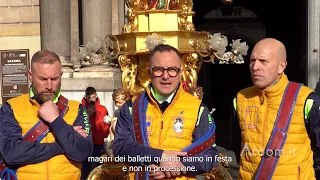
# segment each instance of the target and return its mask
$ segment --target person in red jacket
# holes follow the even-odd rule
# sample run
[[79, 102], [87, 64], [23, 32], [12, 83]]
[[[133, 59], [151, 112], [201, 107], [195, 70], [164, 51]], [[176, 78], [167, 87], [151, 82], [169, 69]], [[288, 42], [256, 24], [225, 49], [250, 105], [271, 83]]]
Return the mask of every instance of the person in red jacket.
[[[108, 137], [109, 133], [110, 124], [105, 124], [103, 118], [108, 115], [108, 111], [107, 111], [106, 107], [100, 104], [100, 100], [97, 95], [96, 89], [92, 87], [88, 87], [85, 92], [85, 95], [82, 100], [82, 103], [85, 107], [87, 111], [91, 126], [92, 138], [94, 145], [94, 149], [92, 154], [91, 157], [98, 157], [102, 156], [105, 152], [104, 151], [104, 138]], [[98, 162], [91, 162], [85, 161], [83, 164], [81, 179], [86, 179], [90, 172], [96, 167], [100, 165], [100, 163]]]

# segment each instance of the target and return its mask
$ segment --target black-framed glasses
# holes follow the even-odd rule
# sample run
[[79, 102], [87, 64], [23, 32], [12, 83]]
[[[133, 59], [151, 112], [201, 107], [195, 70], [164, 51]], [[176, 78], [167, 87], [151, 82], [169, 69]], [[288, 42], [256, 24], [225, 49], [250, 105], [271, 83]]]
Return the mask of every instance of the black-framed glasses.
[[153, 75], [153, 76], [158, 77], [164, 76], [163, 75], [165, 70], [166, 70], [169, 76], [172, 77], [176, 77], [180, 71], [180, 68], [174, 67], [170, 67], [166, 68], [162, 67], [153, 67], [155, 68], [151, 68]]

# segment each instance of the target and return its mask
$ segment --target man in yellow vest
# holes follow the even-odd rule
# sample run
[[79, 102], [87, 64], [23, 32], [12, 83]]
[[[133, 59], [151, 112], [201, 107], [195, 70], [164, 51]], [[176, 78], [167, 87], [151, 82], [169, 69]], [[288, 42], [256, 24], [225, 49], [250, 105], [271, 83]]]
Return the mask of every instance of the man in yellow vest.
[[11, 179], [15, 176], [19, 180], [29, 179], [36, 180], [53, 180], [80, 179], [81, 162], [87, 159], [92, 152], [93, 146], [90, 130], [90, 124], [84, 107], [78, 102], [68, 100], [60, 94], [62, 70], [60, 59], [56, 54], [50, 51], [44, 50], [34, 54], [31, 61], [31, 68], [28, 73], [31, 83], [31, 87], [28, 94], [23, 94], [9, 100], [1, 107], [0, 116], [0, 149], [3, 159], [0, 167], [2, 179]]
[[128, 101], [121, 107], [116, 127], [115, 139], [112, 147], [115, 157], [123, 158], [126, 163], [139, 168], [127, 170], [136, 172], [135, 176], [139, 179], [147, 179], [147, 177], [157, 179], [167, 178], [180, 179], [195, 179], [196, 174], [206, 173], [213, 169], [218, 163], [214, 160], [218, 158], [218, 153], [215, 147], [214, 140], [215, 125], [211, 118], [208, 108], [197, 98], [184, 91], [180, 82], [182, 69], [181, 55], [176, 48], [169, 45], [164, 45], [160, 44], [153, 49], [150, 55], [148, 71], [151, 79], [151, 83], [146, 89], [146, 91], [140, 94], [134, 99]]
[[290, 82], [284, 72], [287, 65], [286, 56], [286, 50], [284, 44], [277, 40], [272, 38], [267, 38], [260, 41], [254, 46], [250, 59], [250, 68], [251, 76], [254, 86], [239, 91], [233, 103], [234, 107], [232, 126], [232, 144], [240, 167], [239, 174], [239, 179], [245, 180], [256, 179], [271, 179], [275, 180], [282, 179], [315, 179], [315, 171], [319, 179], [320, 160], [319, 156], [320, 150], [320, 116], [319, 111], [320, 103], [320, 99], [310, 88], [294, 82]]

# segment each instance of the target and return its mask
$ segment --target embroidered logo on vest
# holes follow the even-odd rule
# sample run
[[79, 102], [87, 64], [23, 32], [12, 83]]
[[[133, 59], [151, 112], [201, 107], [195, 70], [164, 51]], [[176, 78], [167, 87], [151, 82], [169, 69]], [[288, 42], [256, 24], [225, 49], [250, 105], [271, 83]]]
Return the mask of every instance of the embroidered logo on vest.
[[181, 133], [183, 131], [183, 127], [184, 121], [182, 115], [183, 115], [183, 111], [182, 110], [174, 121], [174, 126], [173, 124], [174, 128], [174, 131], [177, 133]]
[[259, 116], [258, 115], [258, 110], [259, 110], [257, 106], [247, 106], [245, 111], [245, 115], [244, 124], [246, 128], [251, 129], [255, 129], [257, 125]]

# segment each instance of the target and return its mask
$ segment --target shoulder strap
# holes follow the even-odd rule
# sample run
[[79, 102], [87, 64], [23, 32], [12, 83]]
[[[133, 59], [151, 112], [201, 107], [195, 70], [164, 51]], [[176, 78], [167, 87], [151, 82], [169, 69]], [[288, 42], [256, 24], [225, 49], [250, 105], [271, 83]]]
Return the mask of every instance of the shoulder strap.
[[[132, 124], [133, 122], [135, 140], [141, 144], [146, 145], [144, 146], [149, 146], [147, 136], [144, 132], [144, 128], [143, 124], [145, 123], [146, 119], [146, 109], [148, 102], [145, 97], [145, 91], [137, 96], [133, 102], [132, 107], [133, 112], [132, 113]], [[149, 177], [149, 172], [147, 171], [143, 168], [145, 170], [135, 172], [135, 179], [144, 180], [153, 180], [153, 177]]]
[[273, 130], [261, 161], [256, 175], [255, 180], [268, 180], [272, 178], [275, 169], [283, 147], [287, 137], [287, 133], [288, 129], [292, 116], [293, 111], [295, 106], [298, 93], [302, 84], [295, 83], [291, 81], [287, 86], [283, 96], [282, 101], [279, 108], [277, 118], [275, 122]]
[[[36, 141], [39, 142], [46, 136], [49, 131], [49, 127], [41, 120], [39, 120], [23, 137], [22, 139], [27, 141], [34, 142]], [[1, 158], [0, 161], [0, 179], [5, 180], [17, 180], [16, 174], [15, 170], [8, 168], [5, 163]], [[68, 98], [67, 100], [64, 96], [60, 95], [57, 105], [59, 110], [60, 116], [64, 116], [68, 109]]]
[[146, 145], [146, 140], [143, 132], [143, 125], [142, 127], [143, 121], [142, 116], [145, 116], [145, 113], [142, 113], [143, 110], [142, 110], [146, 105], [144, 99], [145, 93], [143, 92], [136, 97], [133, 103], [133, 108], [132, 117], [134, 129], [135, 140], [140, 143]]

